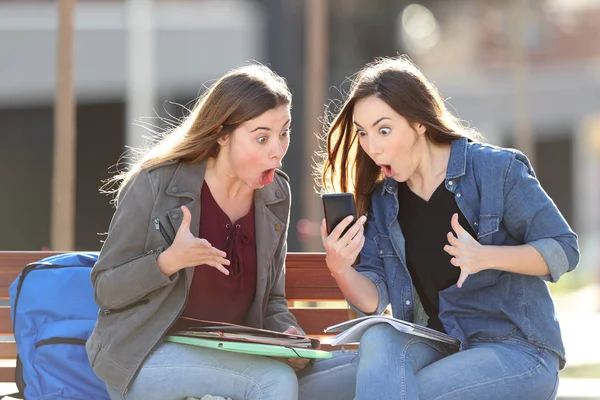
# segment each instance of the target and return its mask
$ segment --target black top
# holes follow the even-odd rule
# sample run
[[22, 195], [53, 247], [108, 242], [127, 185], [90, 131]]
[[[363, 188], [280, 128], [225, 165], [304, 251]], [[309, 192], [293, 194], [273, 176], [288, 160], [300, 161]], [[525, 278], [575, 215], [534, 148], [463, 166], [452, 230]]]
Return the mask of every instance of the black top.
[[408, 270], [426, 312], [429, 317], [428, 327], [445, 332], [438, 316], [439, 312], [439, 302], [438, 293], [456, 283], [459, 279], [460, 269], [449, 263], [452, 257], [444, 251], [444, 246], [448, 244], [447, 233], [452, 232], [456, 235], [451, 226], [451, 218], [454, 213], [458, 213], [460, 225], [476, 238], [475, 234], [456, 204], [453, 193], [447, 190], [442, 182], [427, 202], [411, 191], [406, 183], [399, 183], [398, 189], [399, 207], [398, 220], [405, 239], [406, 258]]

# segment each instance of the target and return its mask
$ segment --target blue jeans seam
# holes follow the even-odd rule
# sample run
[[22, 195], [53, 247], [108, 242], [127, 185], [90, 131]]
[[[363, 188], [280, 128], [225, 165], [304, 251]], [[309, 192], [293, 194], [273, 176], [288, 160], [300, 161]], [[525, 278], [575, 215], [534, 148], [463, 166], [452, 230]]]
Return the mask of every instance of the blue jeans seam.
[[504, 382], [523, 377], [524, 376], [533, 374], [536, 370], [540, 370], [541, 365], [540, 361], [536, 366], [520, 374], [491, 381], [492, 380], [465, 387], [448, 392], [445, 393], [441, 396], [434, 399], [437, 400], [441, 400], [450, 395], [454, 395], [458, 393], [482, 386], [491, 384], [499, 382]]
[[407, 396], [406, 372], [405, 368], [406, 362], [406, 355], [408, 352], [409, 347], [415, 344], [419, 343], [427, 345], [431, 347], [427, 342], [416, 338], [410, 338], [404, 345], [401, 352], [400, 359], [401, 386], [402, 390], [402, 398], [406, 398]]

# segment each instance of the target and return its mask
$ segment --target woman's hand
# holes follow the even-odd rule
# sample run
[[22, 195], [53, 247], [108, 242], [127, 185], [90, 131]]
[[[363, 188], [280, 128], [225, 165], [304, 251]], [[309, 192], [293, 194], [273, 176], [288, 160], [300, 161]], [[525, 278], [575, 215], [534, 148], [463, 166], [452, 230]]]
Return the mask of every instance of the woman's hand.
[[[289, 365], [296, 372], [302, 369], [307, 365], [310, 360], [303, 358], [274, 358]], [[293, 326], [291, 326], [282, 333], [286, 333], [294, 335], [305, 336], [301, 333]]]
[[206, 264], [215, 268], [227, 276], [229, 272], [223, 265], [229, 265], [230, 261], [226, 259], [226, 253], [214, 247], [207, 240], [194, 237], [190, 230], [191, 214], [187, 207], [182, 206], [183, 215], [182, 222], [177, 232], [172, 245], [160, 254], [157, 261], [160, 269], [165, 275], [169, 276], [183, 268]]
[[458, 213], [452, 215], [451, 224], [452, 228], [456, 234], [456, 237], [451, 231], [447, 235], [449, 245], [444, 245], [444, 250], [452, 256], [451, 262], [454, 266], [462, 268], [457, 285], [460, 289], [468, 276], [486, 269], [484, 262], [485, 247], [475, 240], [460, 224], [458, 220]]
[[365, 216], [361, 216], [345, 234], [340, 237], [345, 228], [351, 224], [354, 217], [350, 216], [341, 221], [328, 236], [325, 220], [322, 221], [321, 230], [322, 241], [326, 251], [326, 263], [332, 275], [337, 276], [342, 274], [351, 267], [362, 248], [365, 242], [364, 231]]

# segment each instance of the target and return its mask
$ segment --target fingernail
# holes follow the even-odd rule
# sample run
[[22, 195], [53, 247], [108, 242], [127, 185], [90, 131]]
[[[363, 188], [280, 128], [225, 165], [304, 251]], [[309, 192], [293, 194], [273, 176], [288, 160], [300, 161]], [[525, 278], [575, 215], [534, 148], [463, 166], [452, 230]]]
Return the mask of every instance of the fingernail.
[[365, 216], [361, 216], [360, 219], [361, 223], [362, 222], [366, 221], [367, 217]]
[[346, 218], [349, 222], [350, 221], [354, 219], [355, 218], [351, 215]]

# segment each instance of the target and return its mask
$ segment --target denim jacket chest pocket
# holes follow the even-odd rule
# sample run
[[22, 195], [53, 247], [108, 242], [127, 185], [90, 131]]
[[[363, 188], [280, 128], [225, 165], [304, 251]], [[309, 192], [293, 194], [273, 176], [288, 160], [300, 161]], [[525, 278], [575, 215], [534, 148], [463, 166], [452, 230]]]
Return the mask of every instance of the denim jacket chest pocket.
[[383, 263], [386, 276], [386, 282], [388, 286], [394, 285], [399, 267], [399, 260], [398, 256], [395, 251], [392, 243], [389, 237], [390, 236], [378, 234], [374, 239], [379, 257], [381, 258]]
[[486, 215], [480, 215], [478, 223], [477, 237], [478, 241], [482, 244], [491, 244], [491, 235], [499, 231], [500, 221], [498, 214], [488, 214]]

